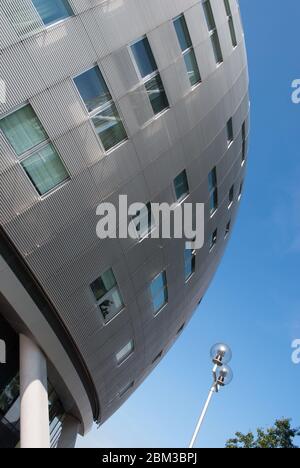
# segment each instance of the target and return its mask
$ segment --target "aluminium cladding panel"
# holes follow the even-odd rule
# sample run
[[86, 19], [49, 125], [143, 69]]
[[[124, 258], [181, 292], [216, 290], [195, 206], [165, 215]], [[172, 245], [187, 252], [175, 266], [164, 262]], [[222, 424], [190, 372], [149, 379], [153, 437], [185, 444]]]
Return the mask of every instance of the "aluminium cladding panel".
[[7, 47], [23, 39], [29, 35], [34, 34], [45, 28], [41, 19], [33, 5], [31, 0], [1, 0], [0, 7], [0, 18], [1, 22], [0, 33], [0, 49]]

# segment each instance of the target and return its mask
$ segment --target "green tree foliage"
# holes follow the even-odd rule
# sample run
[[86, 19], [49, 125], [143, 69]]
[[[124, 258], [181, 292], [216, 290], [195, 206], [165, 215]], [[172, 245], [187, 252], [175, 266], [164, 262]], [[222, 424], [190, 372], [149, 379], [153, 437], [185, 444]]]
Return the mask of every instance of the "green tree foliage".
[[300, 436], [300, 428], [291, 428], [291, 419], [281, 419], [276, 421], [274, 426], [264, 430], [259, 428], [256, 435], [251, 432], [244, 434], [237, 432], [234, 438], [227, 441], [226, 448], [241, 449], [292, 449], [299, 448], [294, 443], [294, 439], [298, 436]]

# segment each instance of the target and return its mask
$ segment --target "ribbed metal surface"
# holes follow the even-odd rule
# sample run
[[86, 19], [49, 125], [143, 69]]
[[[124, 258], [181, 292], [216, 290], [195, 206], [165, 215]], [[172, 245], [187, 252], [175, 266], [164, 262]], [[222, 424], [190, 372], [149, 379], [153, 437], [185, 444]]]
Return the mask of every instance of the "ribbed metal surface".
[[[70, 180], [61, 187], [45, 197], [38, 196], [6, 141], [0, 136], [1, 197], [0, 202], [1, 223], [46, 291], [75, 341], [93, 378], [100, 399], [102, 421], [114, 412], [133, 390], [120, 399], [118, 392], [133, 379], [139, 385], [153, 368], [152, 361], [162, 349], [169, 350], [181, 325], [188, 321], [207, 288], [220, 261], [227, 243], [224, 239], [225, 229], [230, 217], [233, 225], [239, 205], [238, 189], [245, 176], [246, 164], [242, 167], [242, 124], [246, 121], [246, 135], [248, 139], [249, 123], [248, 73], [243, 33], [236, 0], [230, 1], [239, 45], [233, 50], [224, 5], [220, 0], [211, 0], [225, 63], [217, 68], [200, 0], [115, 0], [105, 1], [71, 0], [75, 16], [16, 43], [16, 37], [7, 22], [1, 42], [5, 47], [2, 53], [0, 75], [7, 82], [8, 100], [0, 108], [0, 117], [26, 101], [30, 102], [61, 157], [70, 175]], [[184, 241], [149, 240], [138, 244], [131, 239], [102, 241], [96, 237], [96, 206], [104, 200], [116, 203], [119, 192], [128, 195], [129, 203], [136, 201], [154, 201], [174, 203], [173, 179], [185, 168], [191, 189], [188, 201], [206, 202], [205, 246], [197, 253], [196, 270], [190, 282], [185, 285], [183, 263]], [[98, 63], [123, 120], [130, 139], [106, 156], [72, 80], [74, 76], [91, 67]], [[170, 104], [169, 110], [155, 119], [144, 86], [140, 84], [128, 50], [128, 44], [147, 33]], [[112, 266], [126, 307], [110, 324], [104, 325], [90, 290], [90, 283]], [[171, 19], [183, 12], [186, 18], [202, 78], [200, 85], [192, 90]], [[158, 317], [153, 317], [149, 285], [152, 279], [165, 268], [167, 273], [169, 296], [169, 303]], [[219, 208], [212, 220], [209, 215], [207, 176], [215, 165], [218, 173]], [[135, 339], [134, 355], [119, 368], [114, 355], [131, 339]], [[234, 142], [228, 150], [226, 124], [233, 117]], [[219, 241], [213, 252], [209, 253], [211, 235], [217, 227], [219, 232]], [[234, 182], [235, 196], [232, 208], [228, 211], [228, 193]]]
[[43, 29], [44, 25], [33, 4], [31, 0], [1, 0], [0, 7], [10, 22], [16, 33], [21, 39], [29, 35], [30, 34], [35, 33]]

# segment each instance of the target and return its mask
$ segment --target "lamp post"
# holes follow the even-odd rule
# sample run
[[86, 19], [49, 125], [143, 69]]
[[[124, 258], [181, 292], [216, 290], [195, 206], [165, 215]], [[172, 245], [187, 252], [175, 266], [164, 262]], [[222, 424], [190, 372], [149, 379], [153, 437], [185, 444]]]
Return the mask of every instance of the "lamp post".
[[220, 389], [231, 382], [233, 378], [233, 374], [231, 368], [227, 365], [230, 361], [232, 357], [232, 353], [230, 348], [226, 344], [218, 343], [211, 348], [210, 354], [214, 365], [212, 370], [213, 378], [213, 383], [210, 389], [209, 394], [199, 419], [194, 433], [190, 443], [189, 448], [191, 449], [193, 448], [202, 425], [214, 393], [218, 393]]

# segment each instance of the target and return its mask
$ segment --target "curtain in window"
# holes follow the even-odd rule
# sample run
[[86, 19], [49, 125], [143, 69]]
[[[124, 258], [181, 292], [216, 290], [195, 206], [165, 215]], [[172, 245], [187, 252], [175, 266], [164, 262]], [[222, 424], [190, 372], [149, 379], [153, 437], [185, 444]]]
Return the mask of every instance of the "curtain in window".
[[18, 156], [29, 150], [38, 144], [46, 140], [48, 137], [40, 123], [32, 108], [29, 105], [22, 108], [10, 115], [0, 121], [0, 128], [4, 133], [6, 137], [14, 149]]
[[42, 150], [23, 161], [22, 164], [26, 172], [40, 194], [42, 195], [54, 188], [68, 178], [68, 174], [58, 155], [52, 145], [49, 144]]

